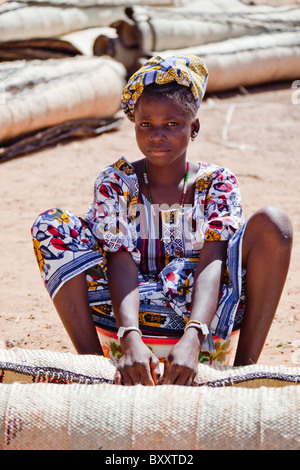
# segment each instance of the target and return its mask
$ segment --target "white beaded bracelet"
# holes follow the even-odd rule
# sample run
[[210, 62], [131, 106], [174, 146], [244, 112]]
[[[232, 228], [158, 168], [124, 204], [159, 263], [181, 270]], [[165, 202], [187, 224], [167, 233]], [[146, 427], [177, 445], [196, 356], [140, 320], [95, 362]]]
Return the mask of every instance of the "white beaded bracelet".
[[130, 327], [120, 327], [118, 330], [117, 334], [118, 338], [119, 338], [123, 337], [126, 332], [131, 330], [139, 332], [140, 336], [142, 336], [142, 334], [141, 330], [137, 327], [133, 326], [128, 326]]
[[205, 337], [209, 334], [209, 330], [207, 326], [207, 325], [195, 320], [192, 320], [188, 321], [185, 327], [184, 332], [188, 329], [188, 328], [193, 327], [200, 329]]

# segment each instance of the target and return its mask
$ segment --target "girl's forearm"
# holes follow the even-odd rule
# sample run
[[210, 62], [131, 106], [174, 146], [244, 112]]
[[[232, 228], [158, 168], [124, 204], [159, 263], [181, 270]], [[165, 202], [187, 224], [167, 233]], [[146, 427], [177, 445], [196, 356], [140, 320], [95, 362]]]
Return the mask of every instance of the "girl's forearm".
[[[195, 320], [209, 326], [217, 309], [225, 266], [227, 247], [225, 242], [207, 242], [202, 249], [200, 255], [194, 278], [194, 282], [190, 320]], [[165, 369], [163, 383], [168, 384], [172, 384], [191, 385], [195, 376], [198, 371], [198, 356], [205, 337], [199, 326], [194, 324], [193, 327], [188, 327], [185, 331], [179, 342], [173, 347], [165, 362]]]
[[[139, 301], [138, 278], [138, 271], [135, 263], [130, 253], [124, 252], [118, 252], [116, 253], [111, 253], [108, 258], [108, 276], [112, 305], [118, 328], [132, 326], [139, 327]], [[154, 385], [158, 383], [158, 379], [160, 374], [159, 361], [143, 342], [141, 336], [137, 330], [128, 330], [120, 340], [122, 351], [122, 355], [118, 362], [115, 378], [115, 384], [133, 385], [135, 384]]]
[[112, 305], [118, 328], [122, 327], [134, 326], [138, 327], [139, 323], [138, 313], [139, 309], [138, 273], [136, 265], [130, 253], [126, 252], [119, 252], [115, 253], [109, 253], [108, 258], [108, 279]]
[[213, 318], [217, 308], [220, 296], [223, 277], [226, 264], [227, 248], [227, 242], [206, 242], [201, 251], [194, 278], [194, 284], [190, 320], [196, 320], [206, 324], [209, 326]]

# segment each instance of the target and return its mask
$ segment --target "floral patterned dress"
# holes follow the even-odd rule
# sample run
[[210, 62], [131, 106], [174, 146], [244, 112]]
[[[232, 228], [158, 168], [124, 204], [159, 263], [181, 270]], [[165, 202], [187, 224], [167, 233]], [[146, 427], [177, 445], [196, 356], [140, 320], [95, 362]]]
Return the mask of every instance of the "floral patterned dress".
[[207, 344], [208, 349], [215, 350], [211, 340], [212, 334], [227, 340], [232, 331], [239, 328], [244, 308], [244, 272], [241, 267], [241, 245], [245, 226], [238, 183], [234, 175], [227, 169], [209, 163], [200, 163], [195, 183], [194, 204], [189, 206], [167, 208], [151, 205], [140, 191], [137, 176], [133, 167], [124, 157], [101, 171], [95, 181], [94, 199], [84, 219], [79, 218], [64, 209], [52, 209], [39, 215], [32, 227], [33, 243], [42, 278], [52, 299], [65, 281], [82, 272], [86, 273], [89, 300], [95, 325], [109, 331], [116, 331], [116, 323], [112, 309], [106, 272], [108, 252], [125, 251], [130, 252], [137, 266], [140, 298], [139, 324], [143, 334], [178, 338], [182, 333], [190, 312], [194, 275], [201, 248], [204, 243], [220, 240], [228, 241], [227, 268], [224, 277], [221, 298], [210, 328]]

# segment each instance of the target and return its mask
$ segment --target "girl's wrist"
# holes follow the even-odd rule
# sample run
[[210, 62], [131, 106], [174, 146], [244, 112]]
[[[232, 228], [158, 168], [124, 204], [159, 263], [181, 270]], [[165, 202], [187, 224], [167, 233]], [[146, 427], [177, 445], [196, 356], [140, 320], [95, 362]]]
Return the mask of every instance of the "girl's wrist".
[[185, 330], [184, 335], [189, 341], [194, 343], [194, 347], [199, 349], [199, 353], [201, 349], [201, 347], [205, 339], [205, 336], [200, 329], [196, 328], [192, 326]]
[[135, 330], [131, 330], [125, 331], [122, 337], [120, 337], [120, 343], [122, 348], [125, 348], [133, 344], [134, 343], [139, 342], [143, 339], [142, 338], [140, 333], [137, 328], [136, 330], [134, 329]]
[[118, 338], [120, 338], [124, 336], [127, 332], [132, 331], [137, 331], [140, 335], [142, 338], [142, 333], [140, 329], [136, 326], [132, 325], [130, 326], [126, 326], [128, 327], [121, 326], [118, 330], [117, 334]]

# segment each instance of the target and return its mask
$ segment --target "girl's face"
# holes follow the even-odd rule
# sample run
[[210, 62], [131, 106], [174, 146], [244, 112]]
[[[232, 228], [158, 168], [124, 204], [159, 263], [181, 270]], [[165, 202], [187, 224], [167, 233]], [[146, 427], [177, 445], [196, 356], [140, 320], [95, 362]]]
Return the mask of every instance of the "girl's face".
[[139, 148], [149, 162], [156, 165], [162, 166], [173, 163], [177, 160], [186, 158], [186, 153], [192, 134], [198, 133], [200, 127], [198, 118], [192, 119], [189, 113], [179, 105], [168, 98], [162, 98], [146, 97], [140, 99], [135, 109], [135, 128], [137, 144]]

